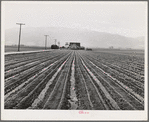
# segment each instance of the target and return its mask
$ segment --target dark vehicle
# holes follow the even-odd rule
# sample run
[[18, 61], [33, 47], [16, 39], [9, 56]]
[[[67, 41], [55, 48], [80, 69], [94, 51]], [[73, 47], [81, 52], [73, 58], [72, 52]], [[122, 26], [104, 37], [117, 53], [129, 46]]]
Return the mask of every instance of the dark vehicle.
[[92, 51], [92, 49], [90, 48], [86, 48], [87, 51]]
[[63, 46], [61, 47], [59, 48], [61, 49], [65, 49], [65, 47]]
[[85, 50], [85, 47], [80, 47], [80, 50]]
[[51, 49], [59, 49], [59, 46], [55, 45], [51, 45]]

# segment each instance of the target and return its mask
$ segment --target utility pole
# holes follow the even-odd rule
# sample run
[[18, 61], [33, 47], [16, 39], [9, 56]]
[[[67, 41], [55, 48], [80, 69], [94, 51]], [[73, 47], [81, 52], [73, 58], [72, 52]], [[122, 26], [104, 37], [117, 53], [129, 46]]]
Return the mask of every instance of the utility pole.
[[20, 25], [19, 37], [18, 50], [19, 52], [20, 50], [20, 45], [21, 33], [21, 26], [26, 24], [20, 23], [15, 23], [19, 25]]
[[50, 35], [45, 35], [45, 49], [46, 51], [47, 41], [47, 36], [48, 36]]
[[56, 38], [55, 40], [55, 46], [56, 44]]
[[58, 46], [60, 47], [60, 42], [58, 42]]

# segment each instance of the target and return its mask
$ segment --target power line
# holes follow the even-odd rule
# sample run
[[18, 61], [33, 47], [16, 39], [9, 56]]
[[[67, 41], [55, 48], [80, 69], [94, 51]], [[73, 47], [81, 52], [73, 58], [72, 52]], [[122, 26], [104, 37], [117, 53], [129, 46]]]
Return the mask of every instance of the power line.
[[44, 35], [45, 37], [45, 49], [46, 51], [47, 41], [47, 36], [50, 36], [48, 35]]
[[20, 50], [20, 45], [21, 33], [21, 26], [26, 24], [20, 23], [15, 23], [19, 25], [20, 25], [19, 37], [18, 50], [19, 52]]

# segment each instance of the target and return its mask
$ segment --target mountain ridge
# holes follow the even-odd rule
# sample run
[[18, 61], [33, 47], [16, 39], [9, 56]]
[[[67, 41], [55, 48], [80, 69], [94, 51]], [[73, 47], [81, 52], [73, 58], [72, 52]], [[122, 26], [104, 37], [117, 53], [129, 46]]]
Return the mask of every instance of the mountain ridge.
[[[55, 43], [55, 40], [53, 39], [57, 39], [57, 42], [60, 42], [60, 46], [64, 46], [66, 42], [80, 42], [81, 44], [81, 46], [94, 48], [107, 48], [111, 46], [112, 46], [115, 48], [125, 48], [140, 49], [144, 49], [144, 45], [145, 39], [144, 37], [136, 37], [138, 38], [126, 37], [121, 35], [108, 33], [104, 32], [92, 31], [85, 29], [79, 29], [73, 28], [73, 29], [62, 27], [24, 27], [22, 28], [21, 37], [21, 44], [27, 45], [30, 46], [44, 46], [45, 44], [45, 39], [44, 35], [49, 35], [48, 40], [47, 46], [50, 46]], [[5, 45], [11, 45], [18, 44], [19, 30], [19, 28], [11, 28], [13, 29], [9, 29], [5, 30]]]

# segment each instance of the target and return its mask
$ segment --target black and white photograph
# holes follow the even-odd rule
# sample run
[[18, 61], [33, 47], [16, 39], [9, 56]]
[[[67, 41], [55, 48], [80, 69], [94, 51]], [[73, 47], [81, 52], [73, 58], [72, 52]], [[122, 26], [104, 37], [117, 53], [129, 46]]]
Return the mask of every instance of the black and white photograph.
[[147, 71], [148, 67], [147, 63], [148, 45], [147, 31], [148, 27], [148, 5], [147, 1], [2, 1], [1, 4], [1, 75], [1, 102], [2, 120], [147, 120], [148, 102], [148, 82]]

